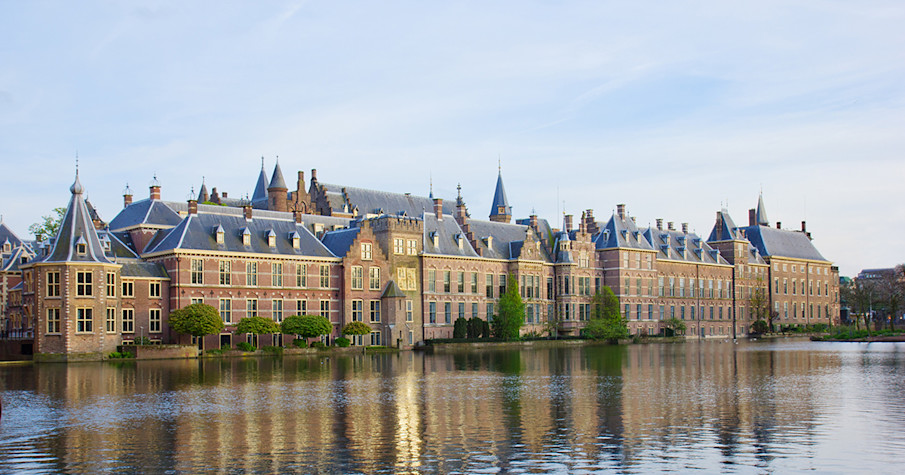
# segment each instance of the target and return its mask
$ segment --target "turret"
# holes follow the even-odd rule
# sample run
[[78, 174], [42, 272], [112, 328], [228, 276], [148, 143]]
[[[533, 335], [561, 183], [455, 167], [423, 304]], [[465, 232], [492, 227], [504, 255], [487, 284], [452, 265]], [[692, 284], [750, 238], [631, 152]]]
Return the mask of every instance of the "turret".
[[278, 160], [277, 160], [270, 183], [267, 189], [268, 201], [268, 209], [275, 211], [280, 211], [284, 212], [288, 211], [288, 204], [287, 200], [288, 192], [288, 188], [284, 180]]
[[489, 219], [495, 222], [509, 223], [512, 217], [511, 208], [508, 204], [508, 202], [502, 180], [501, 173], [501, 168], [498, 171], [498, 176]]

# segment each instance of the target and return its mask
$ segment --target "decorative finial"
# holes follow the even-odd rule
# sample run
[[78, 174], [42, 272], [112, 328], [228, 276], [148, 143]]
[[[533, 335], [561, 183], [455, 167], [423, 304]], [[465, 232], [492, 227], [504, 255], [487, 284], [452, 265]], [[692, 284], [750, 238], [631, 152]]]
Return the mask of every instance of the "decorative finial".
[[264, 168], [264, 161], [265, 159], [263, 155], [261, 157], [261, 161], [262, 171]]
[[501, 154], [498, 153], [498, 174], [501, 174]]
[[434, 198], [433, 194], [432, 181], [432, 171], [429, 176], [429, 198], [432, 199]]
[[459, 182], [457, 185], [457, 192], [458, 194], [457, 196], [460, 200], [461, 198], [461, 185]]
[[202, 176], [202, 185], [206, 184], [205, 183], [205, 176]]

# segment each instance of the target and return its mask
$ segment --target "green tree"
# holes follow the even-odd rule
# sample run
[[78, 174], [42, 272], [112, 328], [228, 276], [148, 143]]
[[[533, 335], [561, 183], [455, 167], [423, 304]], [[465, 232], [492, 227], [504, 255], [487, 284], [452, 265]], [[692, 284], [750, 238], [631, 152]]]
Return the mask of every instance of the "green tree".
[[678, 334], [682, 334], [687, 328], [685, 322], [677, 318], [673, 317], [665, 321], [665, 327], [669, 330], [670, 334], [669, 336], [674, 336]]
[[482, 333], [484, 321], [477, 317], [473, 317], [468, 321], [467, 332], [467, 338], [480, 338]]
[[619, 304], [618, 299], [609, 286], [602, 286], [592, 299], [592, 309], [591, 318], [588, 322], [584, 330], [585, 335], [595, 339], [605, 339], [615, 344], [620, 339], [628, 338], [629, 334], [626, 319], [622, 317], [619, 311]]
[[454, 325], [453, 338], [458, 339], [464, 339], [468, 334], [468, 321], [464, 317], [460, 317], [455, 320]]
[[37, 241], [45, 241], [55, 236], [56, 236], [66, 211], [65, 207], [53, 208], [53, 214], [43, 216], [40, 222], [34, 223], [29, 227], [29, 231], [34, 235]]
[[220, 333], [224, 328], [223, 322], [216, 308], [202, 303], [195, 303], [174, 311], [169, 316], [168, 320], [170, 328], [178, 333], [191, 335], [195, 337], [202, 337], [208, 335]]
[[751, 316], [756, 320], [761, 320], [770, 321], [771, 317], [770, 313], [769, 300], [766, 289], [761, 278], [759, 278], [748, 301]]
[[308, 339], [330, 334], [333, 330], [333, 326], [326, 317], [318, 315], [293, 315], [284, 319], [280, 326], [281, 333], [289, 335], [297, 335], [303, 338], [307, 341]]
[[495, 315], [491, 324], [491, 331], [494, 336], [501, 339], [509, 340], [518, 338], [520, 328], [524, 325], [525, 317], [525, 306], [521, 299], [519, 292], [518, 283], [515, 277], [510, 275], [508, 279], [508, 283], [506, 293], [499, 299], [497, 316]]
[[236, 328], [236, 333], [243, 334], [249, 333], [258, 335], [265, 334], [279, 333], [280, 329], [277, 323], [270, 319], [258, 316], [246, 317], [240, 320]]
[[761, 334], [765, 333], [769, 330], [768, 323], [762, 319], [757, 319], [752, 325], [752, 331], [755, 333]]
[[346, 325], [342, 330], [342, 335], [364, 335], [369, 334], [371, 330], [370, 326], [362, 322], [357, 321], [353, 321]]

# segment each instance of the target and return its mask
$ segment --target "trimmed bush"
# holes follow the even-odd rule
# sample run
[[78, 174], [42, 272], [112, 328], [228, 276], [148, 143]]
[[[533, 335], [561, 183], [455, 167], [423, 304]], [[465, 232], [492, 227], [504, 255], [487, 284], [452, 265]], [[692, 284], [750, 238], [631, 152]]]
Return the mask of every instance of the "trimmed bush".
[[347, 338], [343, 337], [339, 337], [334, 340], [334, 344], [338, 347], [349, 347], [351, 344], [351, 340]]
[[481, 337], [486, 339], [491, 337], [491, 328], [489, 322], [485, 321], [482, 321], [482, 326]]
[[478, 338], [481, 336], [483, 329], [483, 321], [477, 317], [474, 317], [468, 320], [467, 333], [466, 338]]
[[310, 346], [312, 348], [320, 349], [324, 349], [327, 347], [326, 346], [323, 342], [319, 341], [314, 341], [316, 342], [312, 342]]
[[256, 351], [256, 347], [251, 344], [252, 343], [245, 342], [241, 342], [236, 345], [236, 346], [239, 350], [247, 352], [252, 352]]
[[133, 358], [136, 356], [132, 353], [127, 351], [120, 352], [116, 351], [111, 353], [108, 356], [109, 359], [120, 359]]
[[282, 355], [284, 351], [285, 350], [281, 347], [277, 346], [265, 346], [261, 349], [266, 353], [277, 355]]
[[292, 343], [293, 346], [297, 348], [305, 348], [309, 345], [305, 339], [294, 339]]
[[468, 322], [464, 317], [460, 317], [455, 320], [454, 325], [453, 338], [459, 339], [466, 338], [468, 331]]

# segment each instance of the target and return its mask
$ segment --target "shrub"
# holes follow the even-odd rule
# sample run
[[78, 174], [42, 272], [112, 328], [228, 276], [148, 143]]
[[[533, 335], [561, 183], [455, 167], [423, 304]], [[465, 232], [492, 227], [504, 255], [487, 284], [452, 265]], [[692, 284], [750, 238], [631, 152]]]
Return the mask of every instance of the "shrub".
[[135, 356], [133, 353], [126, 351], [121, 352], [115, 351], [108, 355], [109, 360], [110, 359], [117, 359], [134, 358]]
[[247, 352], [252, 352], [256, 351], [256, 347], [250, 343], [246, 342], [241, 342], [236, 345], [237, 349]]
[[319, 341], [314, 341], [316, 342], [312, 342], [310, 346], [312, 348], [320, 349], [324, 349], [327, 347], [326, 346], [323, 342]]
[[756, 320], [752, 325], [752, 332], [760, 334], [767, 333], [768, 329], [768, 325], [766, 321], [762, 320]]
[[342, 330], [342, 335], [365, 335], [371, 333], [371, 328], [366, 324], [362, 322], [358, 321], [353, 321], [345, 326]]
[[490, 338], [491, 336], [491, 329], [490, 325], [488, 321], [482, 321], [482, 326], [481, 337], [486, 338]]
[[297, 348], [305, 348], [309, 345], [305, 339], [294, 339], [292, 343], [293, 346]]
[[206, 354], [213, 355], [220, 355], [224, 354], [225, 350], [223, 348], [219, 349], [210, 349], [205, 351]]
[[339, 337], [334, 340], [334, 344], [338, 347], [349, 347], [351, 343], [351, 340], [347, 338], [343, 337]]
[[236, 328], [236, 333], [243, 334], [243, 333], [262, 334], [270, 334], [279, 332], [279, 325], [271, 319], [259, 316], [255, 316], [253, 317], [245, 317], [240, 320]]
[[268, 353], [276, 355], [282, 355], [284, 351], [285, 350], [281, 347], [277, 346], [265, 346], [261, 349], [266, 353]]
[[455, 320], [454, 325], [453, 338], [459, 339], [466, 338], [468, 331], [468, 322], [464, 317], [460, 317]]
[[483, 321], [476, 317], [474, 317], [468, 320], [466, 336], [468, 339], [480, 337], [483, 329]]

